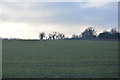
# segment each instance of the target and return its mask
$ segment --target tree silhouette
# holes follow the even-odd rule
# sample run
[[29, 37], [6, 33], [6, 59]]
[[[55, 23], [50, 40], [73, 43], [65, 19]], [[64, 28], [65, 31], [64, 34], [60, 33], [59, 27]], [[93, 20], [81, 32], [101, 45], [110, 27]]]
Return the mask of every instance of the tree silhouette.
[[57, 32], [53, 32], [52, 37], [53, 41], [54, 39], [55, 41], [56, 37]]
[[118, 29], [112, 28], [110, 32], [112, 36], [112, 39], [119, 39], [120, 37], [120, 33], [116, 30]]
[[113, 28], [112, 28], [110, 32], [112, 34], [118, 33], [117, 29]]
[[45, 38], [45, 33], [43, 32], [41, 32], [39, 36], [40, 40], [43, 40], [44, 36]]
[[[65, 39], [69, 40], [73, 39], [77, 40], [84, 39], [98, 39], [96, 40], [101, 39], [120, 39], [120, 33], [118, 29], [117, 28], [113, 28], [108, 32], [109, 31], [104, 31], [97, 36], [96, 33], [95, 29], [93, 27], [89, 27], [83, 31], [80, 35], [73, 34], [71, 38], [65, 38], [65, 34], [58, 32], [53, 31], [55, 32], [52, 33], [47, 35], [49, 36], [46, 36], [46, 39], [51, 40], [60, 39], [64, 39], [67, 40]], [[43, 40], [45, 36], [45, 33], [43, 32], [41, 32], [39, 36], [40, 40]]]
[[47, 39], [52, 40], [52, 34], [48, 34], [49, 38]]
[[87, 39], [96, 38], [96, 32], [92, 27], [87, 27], [89, 28], [85, 29], [84, 33], [83, 31], [81, 35], [83, 36], [80, 38], [84, 39]]
[[104, 32], [99, 34], [98, 37], [102, 39], [120, 39], [120, 33], [114, 28], [112, 28], [110, 32], [106, 31], [104, 31]]
[[74, 34], [72, 35], [72, 39], [78, 39], [80, 37], [78, 35]]
[[64, 39], [65, 37], [66, 36], [62, 33], [58, 33], [57, 37], [58, 35], [58, 39]]
[[98, 37], [102, 39], [110, 39], [112, 36], [110, 32], [106, 31], [104, 31], [104, 32], [99, 34]]

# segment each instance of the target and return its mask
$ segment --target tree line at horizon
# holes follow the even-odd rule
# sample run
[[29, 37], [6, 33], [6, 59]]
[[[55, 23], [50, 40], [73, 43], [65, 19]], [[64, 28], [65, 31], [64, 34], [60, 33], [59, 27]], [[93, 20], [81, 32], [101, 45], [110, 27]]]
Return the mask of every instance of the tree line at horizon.
[[55, 32], [48, 34], [48, 35], [47, 37], [45, 32], [40, 32], [39, 36], [40, 40], [60, 40], [63, 39], [61, 40], [65, 39], [70, 40], [68, 39], [72, 40], [70, 39], [74, 40], [85, 39], [120, 39], [120, 33], [117, 29], [113, 28], [109, 31], [103, 31], [101, 34], [100, 32], [97, 36], [96, 30], [92, 27], [89, 27], [86, 29], [80, 34], [79, 35], [73, 34], [71, 38], [66, 37], [65, 34], [59, 32]]
[[[90, 39], [120, 39], [120, 32], [117, 28], [113, 28], [109, 31], [104, 31], [100, 33], [97, 35], [96, 31], [93, 27], [89, 27], [85, 29], [81, 34], [77, 35], [78, 34], [73, 34], [72, 37], [68, 38], [70, 37], [65, 36], [65, 34], [63, 33], [57, 32], [55, 31], [46, 35], [46, 33], [44, 32], [40, 32], [39, 35], [40, 40], [80, 40], [83, 39], [83, 40], [87, 39], [85, 40]], [[0, 39], [9, 40], [13, 40], [11, 39], [16, 40], [30, 40], [28, 39], [13, 38], [1, 38], [0, 36]], [[31, 40], [35, 40], [37, 39], [33, 39]]]

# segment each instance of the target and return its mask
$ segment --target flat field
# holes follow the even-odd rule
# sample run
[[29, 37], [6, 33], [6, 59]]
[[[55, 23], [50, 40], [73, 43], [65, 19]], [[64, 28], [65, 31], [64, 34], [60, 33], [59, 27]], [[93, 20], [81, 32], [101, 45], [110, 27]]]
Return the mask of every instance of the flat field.
[[117, 78], [118, 76], [118, 42], [110, 41], [99, 41], [71, 40], [60, 40], [40, 41], [27, 41], [7, 40], [3, 40], [3, 50], [2, 55], [3, 65], [3, 74], [2, 72], [3, 78]]

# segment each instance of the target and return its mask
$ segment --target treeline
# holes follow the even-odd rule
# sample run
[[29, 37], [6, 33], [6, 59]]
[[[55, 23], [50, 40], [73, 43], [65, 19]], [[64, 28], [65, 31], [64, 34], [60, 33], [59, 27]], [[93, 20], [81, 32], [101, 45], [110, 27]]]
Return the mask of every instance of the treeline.
[[42, 41], [45, 36], [45, 39], [51, 40], [60, 39], [65, 39], [65, 34], [59, 32], [55, 32], [48, 34], [48, 38], [44, 32], [41, 32], [39, 36], [39, 37]]
[[86, 29], [80, 34], [79, 35], [73, 34], [71, 38], [66, 37], [65, 34], [59, 32], [55, 32], [48, 34], [48, 35], [47, 37], [45, 32], [41, 32], [39, 35], [40, 40], [44, 40], [42, 39], [49, 40], [64, 39], [65, 40], [73, 40], [88, 39], [120, 39], [120, 34], [118, 30], [114, 28], [113, 28], [109, 31], [104, 31], [101, 33], [98, 34], [100, 35], [97, 35], [96, 31], [93, 27], [89, 27]]

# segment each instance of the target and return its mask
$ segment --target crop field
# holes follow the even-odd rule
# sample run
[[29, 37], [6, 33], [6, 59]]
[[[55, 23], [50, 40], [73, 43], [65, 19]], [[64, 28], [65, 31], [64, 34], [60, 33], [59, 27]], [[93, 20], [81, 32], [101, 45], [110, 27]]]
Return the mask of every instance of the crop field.
[[2, 57], [3, 63], [2, 67], [3, 72], [2, 74], [3, 78], [117, 78], [118, 76], [118, 42], [112, 41], [98, 41], [78, 40], [59, 40], [39, 41], [27, 41], [7, 40], [3, 40], [3, 48]]

